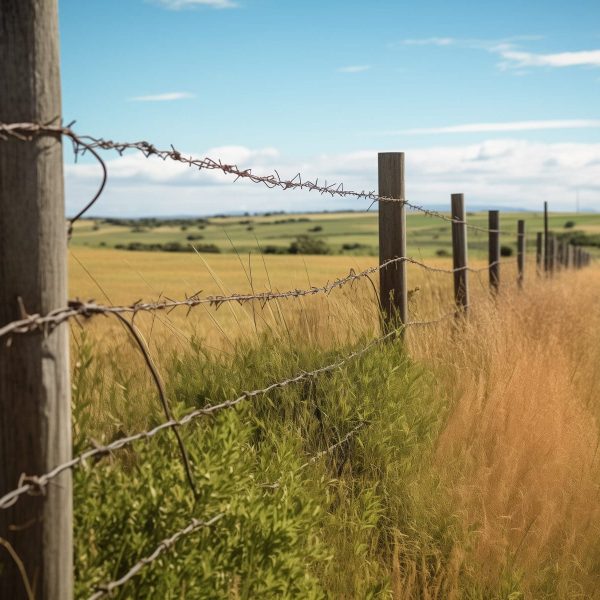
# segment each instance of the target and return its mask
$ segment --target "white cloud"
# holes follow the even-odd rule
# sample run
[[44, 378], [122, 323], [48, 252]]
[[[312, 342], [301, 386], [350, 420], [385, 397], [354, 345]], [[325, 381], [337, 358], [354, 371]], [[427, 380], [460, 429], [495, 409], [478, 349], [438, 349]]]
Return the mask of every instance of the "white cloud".
[[153, 3], [171, 10], [176, 10], [205, 6], [218, 9], [225, 9], [238, 7], [237, 3], [230, 0], [149, 0]]
[[521, 51], [508, 47], [500, 47], [495, 50], [506, 62], [499, 65], [504, 68], [514, 67], [518, 68], [535, 67], [550, 67], [559, 68], [563, 67], [584, 66], [600, 67], [600, 49], [566, 52], [547, 54], [541, 54]]
[[195, 95], [187, 92], [168, 92], [170, 93], [165, 93], [153, 95], [146, 95], [133, 97], [129, 98], [129, 101], [142, 102], [158, 102], [173, 101], [185, 99], [190, 99], [195, 97]]
[[448, 46], [457, 43], [456, 39], [448, 37], [430, 37], [432, 38], [410, 39], [406, 39], [402, 41], [402, 45], [411, 45], [424, 46], [428, 45], [441, 46]]
[[524, 42], [537, 41], [544, 38], [536, 35], [521, 35], [498, 40], [472, 39], [463, 39], [448, 37], [438, 37], [407, 39], [401, 41], [399, 45], [418, 46], [452, 46], [486, 51], [500, 56], [503, 60], [498, 66], [503, 69], [515, 68], [520, 69], [531, 67], [544, 67], [557, 68], [583, 66], [600, 67], [600, 49], [573, 51], [568, 51], [553, 53], [538, 53], [521, 50], [517, 44]]
[[600, 128], [600, 119], [566, 119], [564, 120], [537, 120], [491, 123], [476, 123], [430, 128], [421, 128], [407, 129], [388, 133], [388, 135], [424, 135], [441, 134], [474, 133], [507, 132], [562, 129], [579, 129]]
[[371, 69], [371, 65], [352, 65], [348, 66], [342, 67], [338, 69], [338, 72], [345, 73], [357, 73], [366, 71]]
[[[540, 208], [542, 199], [548, 200], [553, 210], [574, 209], [575, 190], [579, 188], [582, 207], [600, 208], [600, 143], [545, 143], [514, 139], [492, 139], [481, 143], [406, 149], [407, 198], [417, 204], [444, 205], [449, 202], [450, 193], [463, 192], [471, 205], [496, 205], [510, 207]], [[264, 186], [211, 171], [198, 171], [173, 162], [148, 159], [133, 153], [107, 161], [109, 176], [107, 188], [92, 212], [96, 215], [204, 215], [217, 213], [276, 210], [297, 211], [347, 208], [366, 209], [369, 202], [333, 197], [305, 191], [269, 189]], [[377, 150], [364, 150], [346, 154], [312, 156], [303, 161], [291, 160], [272, 148], [254, 149], [231, 146], [211, 149], [202, 154], [247, 168], [260, 175], [273, 173], [275, 169], [285, 178], [292, 178], [300, 170], [303, 180], [319, 178], [319, 183], [343, 182], [345, 189], [374, 191], [377, 186]], [[100, 174], [96, 163], [66, 165], [68, 212], [72, 214], [97, 190]]]

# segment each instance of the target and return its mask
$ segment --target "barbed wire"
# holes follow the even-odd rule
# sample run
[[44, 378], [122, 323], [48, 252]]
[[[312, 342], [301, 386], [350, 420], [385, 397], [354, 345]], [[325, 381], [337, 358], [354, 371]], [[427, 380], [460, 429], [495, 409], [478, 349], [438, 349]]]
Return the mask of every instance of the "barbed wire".
[[[48, 334], [59, 325], [70, 319], [78, 317], [90, 318], [99, 315], [119, 315], [128, 314], [135, 315], [140, 312], [165, 311], [169, 312], [177, 307], [188, 307], [188, 312], [196, 306], [209, 305], [218, 309], [223, 303], [234, 302], [242, 305], [249, 302], [256, 301], [263, 303], [279, 299], [305, 297], [322, 293], [329, 294], [334, 290], [366, 277], [394, 264], [403, 262], [415, 265], [429, 272], [451, 274], [465, 270], [474, 273], [483, 272], [505, 261], [497, 261], [480, 268], [463, 267], [450, 269], [434, 267], [409, 257], [397, 257], [357, 273], [352, 270], [348, 275], [322, 285], [304, 289], [296, 289], [280, 292], [269, 291], [254, 293], [236, 293], [229, 295], [214, 295], [201, 297], [199, 292], [182, 300], [167, 299], [157, 302], [137, 302], [130, 305], [117, 306], [99, 304], [93, 301], [70, 300], [67, 306], [53, 310], [45, 315], [31, 314], [0, 327], [0, 339], [15, 334], [23, 334], [39, 331]], [[20, 309], [24, 312], [24, 308], [21, 304]]]
[[182, 418], [168, 420], [149, 430], [123, 437], [103, 446], [98, 445], [59, 465], [43, 475], [22, 475], [16, 488], [0, 497], [0, 509], [5, 509], [15, 504], [22, 495], [42, 495], [49, 482], [65, 471], [78, 467], [91, 458], [108, 454], [121, 449], [138, 441], [152, 438], [162, 431], [181, 427], [204, 416], [211, 415], [223, 410], [232, 408], [246, 400], [265, 395], [276, 389], [281, 389], [305, 380], [317, 377], [322, 374], [336, 370], [353, 360], [365, 354], [378, 345], [397, 336], [407, 327], [435, 325], [455, 316], [455, 311], [440, 316], [436, 319], [427, 321], [411, 321], [372, 340], [365, 346], [343, 357], [338, 361], [311, 371], [302, 371], [295, 376], [278, 381], [263, 388], [244, 392], [236, 398], [193, 410]]
[[[96, 592], [90, 596], [87, 600], [97, 600], [117, 589], [129, 581], [145, 567], [153, 562], [182, 538], [192, 534], [201, 529], [209, 527], [225, 516], [223, 512], [208, 520], [193, 519], [187, 526], [160, 542], [154, 551], [149, 555], [141, 559], [130, 568], [121, 578], [102, 585], [96, 586]], [[294, 473], [300, 472], [326, 455], [330, 454], [345, 444], [365, 426], [366, 422], [362, 421], [346, 434], [337, 442], [311, 456], [309, 460], [296, 469]], [[272, 484], [258, 484], [262, 488], [279, 489], [281, 479]]]
[[220, 513], [207, 520], [192, 519], [187, 526], [173, 534], [169, 537], [162, 540], [151, 554], [141, 559], [130, 568], [121, 578], [96, 587], [96, 592], [89, 596], [88, 600], [98, 600], [118, 588], [122, 586], [134, 577], [146, 566], [150, 564], [160, 557], [163, 553], [176, 544], [178, 540], [199, 530], [205, 528], [210, 527], [224, 517], [226, 513]]
[[65, 136], [71, 140], [76, 157], [90, 151], [103, 167], [103, 180], [99, 190], [93, 199], [74, 217], [70, 220], [70, 227], [89, 210], [99, 197], [106, 182], [106, 165], [95, 150], [114, 150], [120, 155], [129, 150], [137, 150], [146, 157], [155, 156], [165, 161], [172, 160], [200, 170], [218, 170], [225, 174], [234, 176], [236, 181], [242, 179], [261, 184], [271, 189], [278, 188], [283, 190], [294, 189], [313, 191], [326, 195], [368, 200], [372, 204], [382, 202], [394, 202], [401, 203], [412, 210], [451, 223], [463, 224], [469, 229], [487, 233], [498, 233], [502, 235], [512, 235], [514, 233], [498, 229], [490, 229], [472, 225], [465, 221], [451, 217], [439, 212], [411, 202], [403, 198], [388, 197], [377, 194], [373, 191], [354, 191], [344, 189], [343, 183], [338, 183], [319, 185], [318, 178], [314, 181], [303, 179], [299, 172], [291, 179], [282, 179], [277, 170], [268, 175], [256, 175], [249, 169], [242, 169], [234, 164], [229, 164], [207, 157], [201, 159], [186, 155], [179, 151], [172, 145], [170, 149], [160, 149], [147, 141], [129, 142], [119, 142], [75, 133], [70, 126], [65, 127], [46, 125], [35, 123], [0, 123], [0, 139], [11, 137], [27, 142], [34, 136], [43, 134]]

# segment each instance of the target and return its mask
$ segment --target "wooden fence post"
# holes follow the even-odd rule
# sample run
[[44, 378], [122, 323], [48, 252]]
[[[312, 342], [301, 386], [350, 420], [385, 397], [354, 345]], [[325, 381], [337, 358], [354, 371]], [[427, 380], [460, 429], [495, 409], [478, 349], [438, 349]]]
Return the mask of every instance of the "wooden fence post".
[[536, 267], [537, 275], [540, 276], [542, 272], [543, 268], [543, 232], [537, 232], [536, 237]]
[[[0, 326], [23, 317], [23, 312], [44, 314], [67, 304], [66, 229], [63, 191], [62, 142], [59, 136], [44, 134], [27, 141], [8, 138], [0, 142]], [[17, 487], [22, 474], [36, 475], [45, 473], [71, 457], [70, 387], [68, 351], [68, 324], [63, 324], [45, 334], [40, 332], [14, 336], [10, 346], [3, 342], [0, 346], [0, 496]], [[72, 546], [72, 493], [71, 474], [69, 469], [60, 475], [39, 495], [23, 497], [11, 507], [0, 510], [0, 536], [9, 543], [23, 565], [25, 577], [20, 573], [18, 564], [4, 548], [0, 552], [0, 597], [15, 600], [34, 597], [39, 600], [69, 600], [73, 597]], [[0, 11], [0, 120], [7, 123], [27, 122], [61, 124], [61, 103], [57, 0], [3, 0]]]
[[489, 245], [489, 278], [490, 288], [493, 293], [497, 293], [499, 288], [500, 278], [500, 255], [499, 210], [490, 210], [488, 213]]
[[555, 267], [556, 271], [561, 271], [562, 269], [562, 248], [563, 244], [561, 240], [557, 238], [556, 241], [556, 262]]
[[[381, 264], [393, 259], [406, 257], [406, 223], [404, 202], [391, 202], [381, 201], [379, 205], [379, 259]], [[408, 314], [407, 286], [406, 281], [406, 262], [402, 260], [386, 266], [380, 270], [380, 300], [383, 314], [388, 323], [403, 324], [407, 322]], [[391, 152], [378, 154], [378, 164], [379, 196], [398, 199], [403, 201], [405, 197], [404, 168], [404, 152]]]
[[544, 203], [544, 270], [547, 275], [550, 270], [550, 242], [549, 237], [548, 214], [548, 203], [546, 200]]
[[526, 250], [526, 245], [525, 220], [518, 220], [517, 250], [518, 281], [519, 288], [523, 288]]
[[563, 239], [560, 244], [561, 267], [566, 270], [568, 266], [568, 247], [567, 240]]
[[453, 220], [452, 227], [453, 260], [454, 278], [454, 288], [455, 302], [458, 308], [457, 315], [466, 314], [468, 310], [469, 301], [467, 245], [467, 237], [466, 218], [463, 194], [451, 194], [451, 215]]
[[574, 247], [570, 242], [567, 247], [567, 268], [571, 270], [574, 266]]
[[557, 269], [557, 240], [555, 234], [550, 234], [550, 267], [549, 265], [551, 275], [554, 275]]

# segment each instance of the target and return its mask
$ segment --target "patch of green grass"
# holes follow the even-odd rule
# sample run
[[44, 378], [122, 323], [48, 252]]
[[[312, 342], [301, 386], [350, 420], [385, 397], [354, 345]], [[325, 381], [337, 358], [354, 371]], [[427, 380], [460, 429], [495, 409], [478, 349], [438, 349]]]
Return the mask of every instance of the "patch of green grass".
[[[452, 585], [427, 565], [446, 564], [461, 534], [444, 489], [431, 468], [432, 449], [448, 409], [444, 397], [437, 392], [431, 375], [406, 357], [400, 343], [388, 343], [342, 368], [275, 391], [180, 429], [191, 460], [199, 495], [194, 502], [171, 431], [75, 472], [76, 574], [78, 598], [87, 596], [96, 584], [122, 576], [137, 560], [151, 553], [160, 541], [186, 525], [194, 517], [202, 519], [223, 513], [223, 518], [213, 526], [186, 537], [124, 587], [116, 597], [197, 598], [389, 598], [393, 584], [393, 563], [419, 565], [422, 588]], [[261, 346], [245, 347], [225, 359], [209, 358], [198, 344], [167, 361], [165, 380], [176, 413], [181, 415], [196, 407], [236, 397], [242, 389], [252, 389], [334, 361], [339, 354], [263, 339]], [[107, 365], [95, 362], [86, 339], [81, 340], [74, 385], [76, 451], [84, 447], [90, 426], [91, 398]], [[334, 451], [303, 467], [310, 458], [339, 441], [360, 422], [365, 424], [355, 436]], [[115, 387], [105, 389], [99, 401], [110, 407], [117, 401], [109, 396], [129, 386], [116, 373]], [[114, 431], [96, 432], [104, 440], [124, 434], [117, 421]], [[126, 392], [121, 401], [131, 404], [140, 401]], [[158, 404], [150, 425], [162, 421]]]
[[[189, 247], [190, 242], [187, 238], [190, 234], [201, 233], [203, 244], [214, 244], [223, 252], [232, 252], [234, 246], [240, 253], [257, 252], [262, 245], [285, 249], [299, 236], [306, 235], [323, 239], [335, 254], [344, 253], [343, 245], [358, 244], [362, 255], [378, 255], [378, 216], [376, 212], [360, 212], [355, 213], [320, 213], [285, 215], [210, 218], [198, 229], [193, 219], [188, 226], [157, 221], [156, 226], [144, 225], [144, 231], [135, 232], [129, 222], [125, 225], [106, 224], [100, 219], [82, 221], [76, 224], [72, 242], [74, 246], [98, 247], [102, 242], [107, 248], [132, 243], [157, 244], [180, 243]], [[418, 213], [409, 213], [407, 219], [408, 252], [411, 256], [427, 258], [435, 256], [437, 250], [451, 251], [451, 223]], [[543, 230], [543, 214], [539, 212], [501, 212], [500, 225], [503, 230], [514, 232], [514, 236], [502, 236], [502, 243], [516, 248], [516, 236], [517, 220], [525, 219], [529, 249], [535, 248], [535, 232]], [[589, 214], [553, 213], [549, 219], [549, 226], [553, 231], [562, 232], [566, 222], [572, 222], [577, 229], [589, 233], [600, 233], [600, 215]], [[484, 258], [487, 254], [487, 233], [469, 229], [468, 238], [472, 258]], [[487, 228], [487, 212], [469, 213], [468, 222], [478, 227]]]

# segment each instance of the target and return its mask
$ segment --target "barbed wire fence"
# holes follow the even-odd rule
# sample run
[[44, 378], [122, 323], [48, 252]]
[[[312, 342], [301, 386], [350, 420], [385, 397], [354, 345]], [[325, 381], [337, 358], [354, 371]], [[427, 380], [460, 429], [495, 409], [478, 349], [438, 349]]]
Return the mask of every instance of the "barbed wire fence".
[[[19, 318], [0, 324], [0, 351], [7, 355], [19, 339], [35, 340], [42, 344], [70, 321], [87, 321], [102, 315], [118, 319], [134, 339], [144, 359], [160, 398], [165, 420], [153, 428], [119, 438], [106, 445], [96, 445], [76, 456], [54, 464], [45, 472], [28, 469], [20, 473], [17, 481], [1, 480], [0, 513], [13, 510], [23, 497], [47, 497], [54, 493], [51, 483], [90, 461], [154, 438], [164, 432], [173, 432], [190, 489], [196, 496], [196, 485], [180, 429], [193, 422], [268, 395], [277, 390], [319, 378], [322, 374], [338, 371], [384, 343], [402, 343], [405, 332], [414, 327], [433, 326], [448, 322], [459, 325], [467, 320], [471, 306], [468, 275], [489, 273], [489, 294], [497, 294], [500, 286], [500, 267], [515, 261], [500, 258], [500, 235], [515, 236], [517, 243], [517, 269], [519, 287], [524, 285], [526, 242], [524, 220], [519, 220], [517, 233], [500, 229], [498, 211], [490, 211], [488, 229], [467, 223], [463, 194], [453, 194], [450, 216], [407, 201], [404, 196], [404, 153], [384, 153], [379, 156], [379, 192], [345, 190], [343, 184], [320, 184], [297, 175], [290, 179], [282, 179], [279, 174], [257, 175], [250, 169], [224, 163], [217, 159], [188, 157], [175, 149], [162, 150], [147, 142], [118, 142], [77, 134], [72, 128], [31, 122], [0, 123], [0, 143], [11, 141], [22, 144], [33, 144], [41, 138], [70, 139], [76, 156], [90, 152], [101, 166], [102, 177], [97, 193], [67, 224], [70, 237], [74, 224], [101, 198], [109, 173], [100, 151], [115, 151], [120, 155], [127, 151], [139, 151], [145, 156], [178, 162], [199, 170], [217, 170], [238, 180], [245, 180], [273, 189], [310, 191], [335, 197], [360, 199], [379, 204], [379, 264], [359, 272], [352, 270], [346, 275], [310, 288], [204, 296], [196, 294], [180, 299], [165, 299], [154, 302], [137, 301], [126, 305], [107, 305], [76, 298], [48, 311], [29, 311], [26, 301], [16, 290]], [[255, 303], [264, 308], [271, 301], [328, 294], [376, 274], [380, 275], [379, 298], [383, 333], [363, 346], [328, 364], [275, 381], [261, 388], [242, 392], [235, 397], [195, 409], [178, 418], [174, 416], [162, 381], [148, 349], [133, 323], [133, 318], [140, 313], [169, 312], [180, 307], [189, 311], [199, 306], [217, 308], [226, 303], [248, 304]], [[453, 267], [449, 269], [427, 264], [406, 255], [406, 208], [442, 221], [452, 226]], [[410, 320], [408, 313], [407, 265], [413, 265], [429, 273], [447, 274], [453, 276], [455, 309], [430, 320]], [[202, 519], [194, 518], [184, 527], [161, 541], [151, 553], [137, 561], [120, 577], [97, 586], [89, 600], [101, 598], [129, 582], [183, 538], [203, 529], [217, 527], [225, 513], [219, 513]], [[543, 265], [548, 276], [561, 269], [580, 268], [590, 263], [590, 255], [578, 247], [559, 245], [546, 226], [543, 245], [537, 244], [536, 265]], [[469, 229], [487, 234], [489, 243], [488, 264], [480, 268], [469, 267], [466, 233]], [[357, 418], [335, 442], [306, 460], [298, 470], [304, 469], [347, 444], [369, 424]], [[15, 564], [23, 563], [17, 577], [25, 578], [35, 565], [15, 560]], [[45, 557], [45, 568], [54, 569], [51, 557]], [[262, 486], [276, 489], [281, 483], [276, 481]]]

